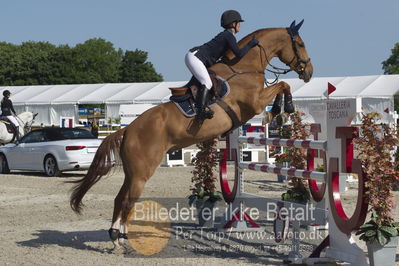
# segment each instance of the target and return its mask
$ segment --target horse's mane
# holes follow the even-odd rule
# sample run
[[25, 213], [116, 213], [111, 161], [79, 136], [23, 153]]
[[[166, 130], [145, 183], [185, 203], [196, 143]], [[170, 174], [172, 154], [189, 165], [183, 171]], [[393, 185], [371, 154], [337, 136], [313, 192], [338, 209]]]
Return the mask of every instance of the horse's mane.
[[252, 39], [255, 38], [259, 39], [260, 37], [268, 34], [269, 33], [280, 30], [286, 30], [286, 28], [261, 28], [263, 29], [259, 29], [251, 33], [250, 33], [241, 39], [238, 43], [240, 45], [244, 43], [246, 44], [248, 42]]
[[[286, 28], [261, 28], [263, 29], [259, 29], [247, 35], [240, 40], [238, 42], [239, 47], [244, 47], [251, 39], [255, 38], [259, 40], [261, 37], [277, 30], [281, 30]], [[230, 50], [228, 50], [225, 54], [222, 61], [226, 62], [227, 64], [226, 60], [229, 61], [235, 57], [232, 51]]]

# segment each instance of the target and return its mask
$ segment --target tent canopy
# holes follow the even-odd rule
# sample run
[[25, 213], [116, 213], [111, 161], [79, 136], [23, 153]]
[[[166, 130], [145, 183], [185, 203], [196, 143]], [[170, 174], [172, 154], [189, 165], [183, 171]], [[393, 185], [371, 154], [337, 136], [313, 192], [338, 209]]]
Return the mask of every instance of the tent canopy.
[[[16, 86], [0, 87], [1, 91], [7, 89], [11, 91], [12, 95], [12, 100], [18, 112], [27, 111], [39, 112], [37, 123], [42, 123], [46, 125], [59, 124], [59, 116], [73, 116], [77, 119], [77, 104], [106, 104], [107, 118], [119, 116], [119, 109], [121, 104], [158, 104], [169, 101], [170, 94], [169, 87], [176, 87], [184, 85], [188, 81], [181, 81], [179, 82], [160, 82], [138, 83], [93, 84], [54, 85], [32, 86]], [[391, 102], [390, 107], [393, 105], [393, 96], [398, 94], [399, 90], [399, 75], [373, 75], [371, 76], [335, 77], [318, 77], [312, 78], [310, 82], [305, 83], [301, 80], [296, 78], [290, 79], [281, 79], [291, 85], [293, 97], [296, 101], [319, 100], [323, 97], [323, 93], [327, 88], [327, 82], [331, 83], [338, 89], [329, 98], [351, 98], [378, 99], [384, 99]]]
[[[106, 104], [155, 103], [168, 102], [170, 95], [169, 87], [174, 87], [184, 85], [186, 81], [179, 82], [161, 82], [139, 83], [96, 84], [56, 85], [32, 86], [18, 86], [0, 87], [2, 90], [7, 89], [11, 91], [14, 105], [47, 104], [82, 104], [101, 103]], [[337, 97], [391, 97], [395, 95], [399, 92], [399, 75], [374, 75], [372, 76], [336, 77], [314, 77], [310, 82], [306, 83], [299, 79], [281, 79], [291, 85], [294, 98], [320, 98], [327, 87], [328, 82], [332, 83], [337, 89], [331, 96], [332, 98]]]

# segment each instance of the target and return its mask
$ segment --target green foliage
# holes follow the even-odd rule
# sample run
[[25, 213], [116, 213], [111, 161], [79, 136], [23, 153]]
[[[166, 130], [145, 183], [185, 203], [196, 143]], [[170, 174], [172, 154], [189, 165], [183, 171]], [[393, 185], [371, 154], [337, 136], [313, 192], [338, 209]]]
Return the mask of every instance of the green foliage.
[[217, 145], [217, 139], [212, 139], [207, 141], [196, 144], [200, 151], [196, 155], [196, 156], [192, 161], [195, 167], [192, 172], [193, 176], [192, 178], [193, 186], [190, 190], [192, 191], [192, 195], [189, 196], [189, 205], [198, 204], [202, 204], [208, 201], [215, 202], [222, 199], [221, 193], [216, 191], [216, 187], [215, 183], [217, 179], [214, 173], [217, 165], [218, 159], [218, 155], [216, 147]]
[[370, 221], [362, 225], [356, 233], [356, 235], [361, 235], [359, 239], [370, 243], [377, 242], [382, 246], [388, 243], [391, 237], [398, 236], [399, 232], [399, 223], [390, 222], [389, 224], [383, 225], [377, 222], [378, 216], [373, 209]]
[[322, 172], [326, 172], [325, 166], [323, 165], [318, 165], [315, 169], [315, 171]]
[[384, 73], [385, 74], [399, 74], [399, 43], [396, 43], [391, 51], [392, 53], [390, 57], [386, 60], [382, 62]]
[[395, 205], [393, 198], [392, 190], [393, 186], [399, 179], [398, 162], [392, 159], [392, 153], [397, 145], [399, 144], [397, 132], [391, 129], [389, 125], [377, 123], [381, 117], [380, 114], [373, 112], [363, 115], [361, 129], [361, 136], [355, 140], [356, 147], [359, 152], [358, 158], [361, 159], [363, 170], [367, 177], [365, 185], [368, 190], [366, 193], [366, 199], [368, 200], [372, 214], [371, 220], [359, 229], [358, 234], [363, 234], [361, 238], [366, 241], [372, 241], [377, 240], [383, 246], [393, 234], [393, 230], [388, 228], [398, 228], [394, 221], [392, 211]]
[[[393, 49], [391, 49], [392, 54], [391, 55], [388, 59], [382, 62], [382, 67], [384, 71], [384, 74], [399, 74], [399, 42], [394, 45]], [[398, 113], [399, 111], [399, 98], [397, 97], [395, 97], [394, 102], [394, 108]]]
[[112, 43], [100, 38], [94, 38], [72, 47], [65, 45], [56, 46], [47, 42], [25, 42], [20, 45], [16, 45], [4, 42], [0, 42], [0, 85], [4, 86], [21, 85], [36, 85], [92, 83], [139, 82], [151, 82], [162, 81], [162, 76], [156, 72], [153, 66], [150, 62], [146, 62], [148, 53], [140, 50], [130, 51], [123, 52], [121, 49], [115, 49]]
[[278, 164], [282, 165], [282, 164], [286, 162], [290, 162], [290, 158], [286, 155], [288, 154], [283, 153], [282, 154], [276, 155], [275, 158], [275, 163]]
[[118, 82], [119, 76], [119, 65], [122, 59], [122, 51], [120, 48], [117, 52], [114, 48], [113, 44], [100, 38], [101, 39], [91, 39], [81, 44], [76, 45], [72, 54], [71, 60], [74, 67], [70, 74], [77, 83], [111, 83]]
[[151, 82], [162, 81], [163, 79], [161, 75], [155, 72], [153, 65], [149, 62], [147, 62], [148, 53], [143, 51], [137, 50], [133, 51], [126, 51], [123, 57], [120, 69], [120, 82], [134, 82], [138, 80], [142, 82]]
[[287, 190], [287, 192], [286, 192], [281, 195], [281, 199], [285, 201], [294, 202], [294, 203], [307, 204], [309, 201], [311, 196], [309, 190], [304, 186], [297, 186]]

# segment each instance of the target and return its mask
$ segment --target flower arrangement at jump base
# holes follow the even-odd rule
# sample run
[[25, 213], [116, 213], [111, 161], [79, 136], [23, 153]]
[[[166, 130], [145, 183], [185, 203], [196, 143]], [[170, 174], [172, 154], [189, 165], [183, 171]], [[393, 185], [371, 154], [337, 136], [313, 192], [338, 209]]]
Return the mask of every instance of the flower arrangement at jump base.
[[[282, 195], [282, 200], [305, 204], [309, 202], [311, 197], [306, 181], [301, 178], [290, 177], [289, 189], [284, 193]], [[301, 139], [307, 139], [310, 135], [309, 131], [306, 129], [306, 125], [302, 121], [301, 114], [298, 110], [296, 112], [290, 115], [291, 125], [283, 129], [281, 135], [286, 138]], [[289, 162], [290, 166], [294, 167], [298, 169], [304, 169], [306, 165], [306, 150], [293, 147], [287, 147], [286, 152], [275, 158], [279, 162]]]
[[192, 162], [195, 168], [192, 172], [193, 176], [192, 177], [193, 186], [190, 190], [193, 192], [189, 197], [189, 204], [191, 205], [196, 204], [197, 206], [203, 204], [207, 202], [213, 203], [217, 201], [222, 199], [222, 194], [216, 190], [216, 184], [217, 178], [214, 173], [219, 159], [216, 147], [218, 142], [218, 139], [212, 139], [207, 141], [196, 144], [200, 151], [196, 155]]
[[278, 165], [284, 165], [282, 164], [286, 163], [290, 162], [290, 158], [289, 157], [288, 158], [286, 153], [283, 153], [275, 155], [275, 164]]
[[[395, 147], [399, 145], [398, 133], [385, 124], [377, 123], [381, 118], [380, 114], [373, 112], [363, 115], [361, 129], [361, 136], [355, 140], [356, 147], [359, 152], [358, 158], [362, 160], [362, 167], [367, 176], [365, 185], [368, 190], [366, 196], [369, 203], [369, 212], [371, 212], [371, 220], [360, 227], [356, 234], [360, 235], [360, 239], [366, 241], [369, 247], [369, 257], [370, 255], [370, 244], [375, 244], [381, 247], [388, 244], [391, 241], [397, 241], [399, 230], [399, 223], [394, 221], [392, 211], [395, 206], [392, 191], [393, 186], [399, 179], [398, 162], [394, 160], [393, 155]], [[396, 246], [393, 250], [393, 257], [395, 255]]]

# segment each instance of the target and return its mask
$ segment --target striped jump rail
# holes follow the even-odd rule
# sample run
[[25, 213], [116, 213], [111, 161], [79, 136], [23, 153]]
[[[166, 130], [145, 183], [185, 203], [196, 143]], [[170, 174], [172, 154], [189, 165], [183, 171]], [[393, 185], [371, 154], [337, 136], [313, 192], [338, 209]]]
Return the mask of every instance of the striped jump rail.
[[249, 137], [242, 136], [238, 137], [238, 139], [239, 144], [249, 143], [247, 144], [261, 145], [280, 146], [291, 147], [311, 149], [324, 150], [324, 152], [327, 148], [327, 141], [307, 140], [289, 139], [273, 138], [269, 138]]
[[294, 168], [288, 168], [270, 165], [269, 164], [251, 163], [242, 162], [237, 165], [242, 169], [246, 169], [263, 172], [296, 177], [298, 178], [302, 178], [311, 179], [322, 182], [326, 182], [327, 180], [327, 173], [323, 172], [303, 170], [298, 169]]

